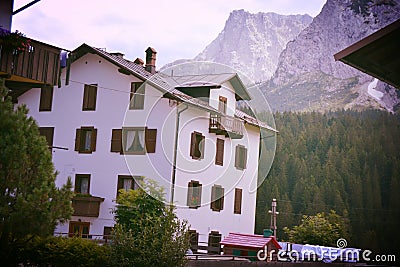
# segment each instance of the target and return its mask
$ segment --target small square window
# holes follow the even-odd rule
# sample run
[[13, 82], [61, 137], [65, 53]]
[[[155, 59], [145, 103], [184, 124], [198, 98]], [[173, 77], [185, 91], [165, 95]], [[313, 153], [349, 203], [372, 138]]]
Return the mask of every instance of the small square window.
[[90, 190], [90, 174], [76, 174], [75, 179], [75, 185], [74, 189], [75, 193], [80, 194], [89, 194]]
[[95, 151], [96, 149], [97, 130], [93, 127], [81, 127], [80, 129], [76, 129], [75, 150], [79, 152], [80, 153], [91, 153]]
[[50, 149], [53, 147], [53, 146], [54, 128], [55, 127], [39, 127], [39, 129], [40, 135], [44, 136], [46, 138], [47, 144]]
[[126, 191], [131, 190], [135, 190], [139, 188], [138, 181], [142, 179], [142, 177], [140, 176], [135, 176], [135, 177], [127, 175], [118, 175], [117, 194], [117, 196], [120, 189], [124, 189]]

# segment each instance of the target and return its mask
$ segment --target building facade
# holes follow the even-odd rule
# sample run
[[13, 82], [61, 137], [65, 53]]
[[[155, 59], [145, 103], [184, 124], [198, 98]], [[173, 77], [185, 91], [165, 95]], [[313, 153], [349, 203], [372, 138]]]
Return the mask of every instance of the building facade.
[[73, 200], [74, 214], [68, 223], [57, 226], [56, 232], [81, 235], [90, 238], [101, 238], [109, 234], [115, 222], [112, 214], [118, 189], [136, 189], [141, 179], [152, 179], [165, 189], [165, 202], [176, 204], [178, 217], [188, 220], [192, 234], [193, 247], [200, 243], [219, 248], [219, 241], [230, 232], [254, 233], [256, 192], [250, 192], [250, 184], [257, 181], [260, 128], [273, 129], [236, 109], [236, 101], [251, 99], [237, 74], [217, 74], [170, 76], [155, 73], [156, 50], [150, 48], [146, 50], [146, 64], [138, 58], [133, 62], [124, 59], [122, 53], [110, 53], [84, 44], [70, 53], [67, 66], [61, 71], [61, 87], [47, 87], [31, 89], [18, 97], [18, 103], [27, 105], [30, 115], [36, 120], [52, 151], [53, 162], [58, 173], [56, 182], [59, 187], [71, 177], [76, 195]]

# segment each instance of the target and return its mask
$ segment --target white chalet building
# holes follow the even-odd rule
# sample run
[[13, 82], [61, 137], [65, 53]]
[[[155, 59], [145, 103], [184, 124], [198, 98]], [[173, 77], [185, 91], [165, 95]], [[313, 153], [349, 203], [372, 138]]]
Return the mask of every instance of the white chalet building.
[[146, 51], [146, 65], [142, 60], [128, 61], [119, 53], [111, 53], [83, 44], [69, 54], [69, 63], [61, 71], [61, 87], [47, 87], [30, 89], [18, 98], [18, 103], [27, 105], [30, 114], [38, 123], [41, 133], [45, 135], [52, 150], [53, 161], [58, 174], [56, 182], [59, 187], [71, 176], [76, 194], [73, 200], [74, 213], [69, 223], [57, 225], [56, 233], [78, 234], [90, 238], [101, 238], [109, 234], [115, 222], [112, 214], [118, 189], [136, 189], [135, 179], [151, 178], [164, 187], [167, 201], [176, 204], [178, 217], [189, 221], [193, 235], [193, 249], [197, 241], [209, 247], [217, 247], [221, 237], [227, 236], [229, 232], [254, 233], [256, 198], [256, 191], [250, 192], [250, 184], [257, 182], [260, 128], [276, 131], [267, 125], [236, 109], [236, 100], [250, 100], [249, 94], [237, 74], [228, 73], [218, 74], [174, 76], [158, 75], [155, 71], [156, 51], [150, 47]]

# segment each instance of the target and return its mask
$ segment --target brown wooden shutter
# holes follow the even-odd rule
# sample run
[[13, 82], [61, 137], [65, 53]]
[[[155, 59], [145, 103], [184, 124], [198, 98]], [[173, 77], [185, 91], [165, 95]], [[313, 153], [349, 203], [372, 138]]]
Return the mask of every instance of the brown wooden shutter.
[[247, 165], [247, 148], [246, 148], [242, 146], [238, 145], [236, 146], [235, 157], [235, 167], [241, 169], [245, 169]]
[[96, 106], [97, 92], [97, 85], [95, 84], [91, 85], [85, 84], [84, 86], [84, 90], [83, 109], [81, 110], [95, 110]]
[[39, 127], [39, 129], [40, 135], [44, 136], [46, 138], [47, 144], [49, 147], [50, 149], [53, 145], [54, 129], [54, 127]]
[[236, 168], [240, 168], [240, 147], [238, 146], [236, 146], [235, 151], [235, 166]]
[[191, 137], [190, 155], [192, 158], [196, 158], [195, 154], [197, 153], [195, 153], [196, 149], [196, 132], [192, 132]]
[[223, 166], [224, 150], [224, 140], [222, 139], [217, 138], [216, 147], [216, 155], [215, 164]]
[[97, 129], [92, 129], [91, 132], [91, 151], [96, 151], [96, 147], [97, 135]]
[[201, 135], [201, 139], [199, 144], [200, 158], [202, 159], [204, 158], [205, 142], [205, 136]]
[[219, 190], [219, 198], [220, 206], [220, 210], [223, 210], [224, 208], [224, 188], [220, 187], [219, 186], [218, 192]]
[[216, 188], [214, 185], [211, 189], [211, 199], [210, 208], [214, 211], [218, 210], [216, 208]]
[[234, 213], [237, 214], [241, 214], [242, 198], [242, 189], [238, 188], [235, 188], [234, 205]]
[[75, 184], [74, 189], [75, 187], [75, 193], [81, 193], [81, 185], [82, 181], [81, 183], [82, 176], [80, 174], [76, 174], [75, 179]]
[[156, 143], [157, 129], [147, 129], [146, 127], [145, 132], [145, 138], [146, 152], [149, 153], [155, 153], [156, 147]]
[[193, 181], [190, 181], [188, 184], [187, 202], [187, 206], [191, 207], [192, 206], [191, 203], [192, 205], [191, 201], [193, 196]]
[[112, 129], [111, 147], [111, 152], [123, 153], [122, 152], [122, 129]]
[[75, 151], [80, 151], [81, 145], [81, 134], [82, 130], [80, 129], [76, 129], [75, 145]]
[[211, 199], [210, 208], [214, 211], [218, 211], [223, 210], [224, 206], [224, 188], [218, 185], [214, 185], [212, 188], [211, 193]]
[[51, 111], [52, 107], [53, 91], [53, 86], [45, 86], [41, 88], [40, 101], [39, 107], [39, 111]]
[[247, 148], [243, 147], [242, 150], [243, 150], [242, 157], [242, 165], [243, 169], [246, 169], [247, 165]]

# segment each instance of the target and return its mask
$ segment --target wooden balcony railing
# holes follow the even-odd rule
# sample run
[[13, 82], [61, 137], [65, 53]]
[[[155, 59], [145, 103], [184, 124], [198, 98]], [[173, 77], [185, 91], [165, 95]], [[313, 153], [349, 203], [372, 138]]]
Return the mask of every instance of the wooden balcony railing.
[[61, 49], [50, 45], [33, 40], [30, 40], [29, 45], [24, 51], [19, 51], [2, 44], [2, 40], [0, 38], [0, 75], [7, 78], [5, 80], [12, 82], [12, 85], [18, 86], [18, 83], [26, 83], [35, 84], [35, 83], [47, 85], [57, 85], [58, 83], [60, 66], [60, 57]]
[[73, 216], [98, 217], [99, 215], [99, 211], [101, 202], [103, 202], [105, 198], [90, 196], [75, 196], [72, 200], [72, 206], [74, 210]]
[[215, 133], [220, 135], [224, 135], [233, 139], [239, 139], [243, 138], [244, 126], [243, 121], [235, 118], [229, 117], [212, 114], [210, 115], [209, 132], [211, 133]]

